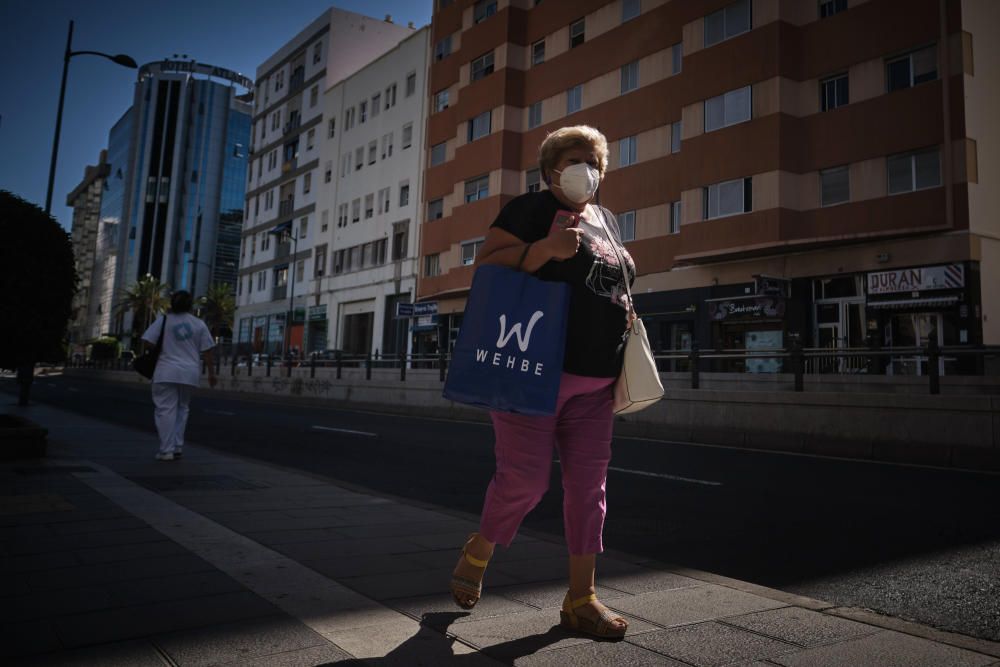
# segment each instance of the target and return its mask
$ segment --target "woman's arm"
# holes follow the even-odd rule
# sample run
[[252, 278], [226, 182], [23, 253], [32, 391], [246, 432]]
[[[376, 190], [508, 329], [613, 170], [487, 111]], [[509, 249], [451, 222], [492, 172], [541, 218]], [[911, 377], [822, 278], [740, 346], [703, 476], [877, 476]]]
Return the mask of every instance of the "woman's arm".
[[552, 259], [561, 260], [572, 257], [576, 254], [583, 231], [578, 228], [561, 229], [538, 241], [528, 244], [516, 236], [498, 227], [490, 229], [476, 259], [476, 266], [490, 264], [518, 268], [518, 261], [524, 256], [519, 269], [532, 274]]

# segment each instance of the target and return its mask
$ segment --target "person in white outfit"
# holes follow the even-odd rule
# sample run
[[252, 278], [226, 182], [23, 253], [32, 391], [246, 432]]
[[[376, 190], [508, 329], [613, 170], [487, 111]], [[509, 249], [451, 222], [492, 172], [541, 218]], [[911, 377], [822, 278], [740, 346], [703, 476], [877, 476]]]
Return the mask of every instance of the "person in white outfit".
[[159, 435], [160, 447], [155, 459], [163, 461], [171, 461], [181, 457], [192, 389], [200, 385], [200, 363], [203, 358], [207, 367], [210, 387], [216, 387], [213, 349], [215, 345], [210, 331], [203, 321], [190, 313], [194, 301], [188, 291], [175, 291], [171, 297], [171, 310], [153, 322], [141, 337], [147, 347], [155, 347], [162, 330], [163, 342], [152, 380], [152, 394], [156, 427]]

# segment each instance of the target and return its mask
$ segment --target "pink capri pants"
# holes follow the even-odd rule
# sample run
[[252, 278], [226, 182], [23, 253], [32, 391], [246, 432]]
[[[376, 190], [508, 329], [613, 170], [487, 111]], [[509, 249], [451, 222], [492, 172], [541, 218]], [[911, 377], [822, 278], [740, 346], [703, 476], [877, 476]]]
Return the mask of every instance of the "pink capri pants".
[[602, 533], [606, 509], [606, 477], [610, 460], [613, 423], [612, 392], [613, 378], [592, 378], [563, 373], [555, 416], [527, 416], [495, 411], [491, 413], [495, 434], [496, 472], [487, 490], [481, 521], [480, 533], [491, 542], [509, 546], [525, 516], [535, 507], [548, 489], [553, 450], [558, 450], [564, 493], [564, 521], [567, 544], [571, 555], [597, 554], [603, 551]]

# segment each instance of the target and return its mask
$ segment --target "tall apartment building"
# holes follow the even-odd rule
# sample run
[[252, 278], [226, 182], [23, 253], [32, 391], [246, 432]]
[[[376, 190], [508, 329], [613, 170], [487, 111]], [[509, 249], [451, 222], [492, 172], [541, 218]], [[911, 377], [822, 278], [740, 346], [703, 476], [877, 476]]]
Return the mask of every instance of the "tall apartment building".
[[67, 205], [73, 208], [71, 235], [76, 269], [79, 281], [72, 303], [72, 314], [68, 329], [68, 342], [75, 347], [79, 347], [97, 336], [91, 314], [92, 284], [99, 237], [101, 203], [109, 170], [106, 151], [101, 151], [97, 165], [85, 167], [84, 177], [80, 183], [67, 197]]
[[[249, 167], [237, 294], [237, 342], [248, 351], [278, 353], [286, 346], [299, 351], [327, 349], [329, 331], [327, 301], [321, 296], [329, 269], [325, 267], [334, 252], [329, 192], [334, 186], [332, 172], [327, 177], [323, 164], [334, 158], [322, 158], [327, 140], [339, 141], [343, 114], [329, 115], [327, 91], [344, 81], [414, 33], [411, 28], [331, 7], [258, 67], [252, 134], [253, 151]], [[285, 321], [290, 314], [292, 322], [286, 332]], [[320, 219], [320, 210], [327, 211], [326, 221]], [[327, 208], [320, 209], [321, 196]], [[377, 90], [365, 91], [366, 98]], [[353, 87], [351, 95], [361, 95]]]
[[[114, 296], [119, 300], [123, 290], [148, 273], [175, 289], [185, 289], [200, 297], [211, 284], [221, 283], [235, 286], [247, 167], [253, 82], [238, 73], [194, 61], [160, 61], [140, 66], [128, 123], [130, 127], [125, 187], [119, 226]], [[132, 331], [131, 313], [122, 313], [117, 326], [128, 344]]]
[[[581, 122], [599, 128], [610, 140], [610, 166], [598, 200], [616, 213], [640, 273], [634, 292], [655, 348], [781, 348], [795, 338], [808, 347], [909, 346], [935, 338], [942, 344], [1000, 343], [1000, 296], [987, 286], [1000, 284], [1000, 196], [997, 189], [997, 91], [1000, 6], [986, 0], [589, 0], [571, 3], [525, 0], [437, 0], [432, 25], [431, 105], [419, 299], [439, 304], [442, 343], [457, 332], [478, 241], [507, 200], [539, 186], [536, 149], [548, 131]], [[892, 363], [887, 372], [925, 373], [926, 362], [918, 358]], [[746, 370], [776, 370], [763, 361]]]

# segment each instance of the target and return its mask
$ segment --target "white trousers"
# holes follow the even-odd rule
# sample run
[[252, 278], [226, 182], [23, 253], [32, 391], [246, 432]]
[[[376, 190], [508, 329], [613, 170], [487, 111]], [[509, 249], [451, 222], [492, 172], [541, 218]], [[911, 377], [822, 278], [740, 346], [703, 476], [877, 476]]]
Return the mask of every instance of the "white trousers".
[[152, 383], [152, 396], [154, 407], [155, 424], [159, 435], [160, 443], [159, 452], [164, 454], [169, 453], [176, 453], [182, 449], [184, 442], [184, 437], [189, 411], [189, 404], [193, 387], [185, 384], [171, 383]]

